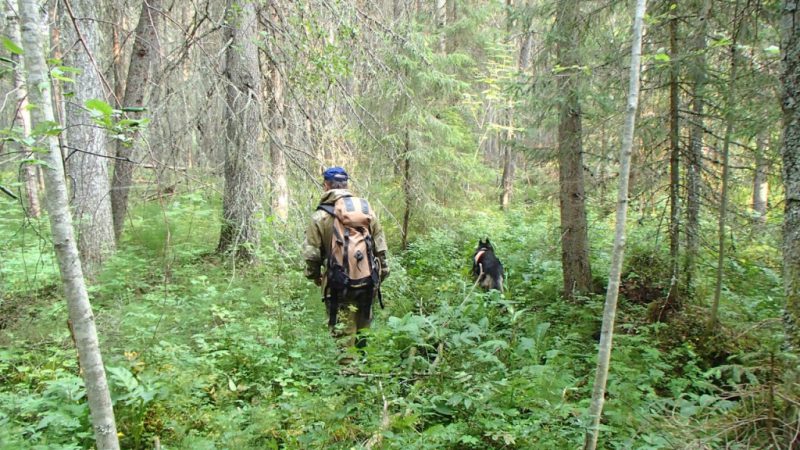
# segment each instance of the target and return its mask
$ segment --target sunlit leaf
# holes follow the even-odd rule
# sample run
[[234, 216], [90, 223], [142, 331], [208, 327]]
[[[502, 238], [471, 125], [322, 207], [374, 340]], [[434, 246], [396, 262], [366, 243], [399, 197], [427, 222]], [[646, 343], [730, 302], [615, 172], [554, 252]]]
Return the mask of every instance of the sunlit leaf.
[[11, 53], [17, 55], [24, 55], [24, 50], [15, 43], [6, 37], [2, 37], [2, 43], [5, 49]]

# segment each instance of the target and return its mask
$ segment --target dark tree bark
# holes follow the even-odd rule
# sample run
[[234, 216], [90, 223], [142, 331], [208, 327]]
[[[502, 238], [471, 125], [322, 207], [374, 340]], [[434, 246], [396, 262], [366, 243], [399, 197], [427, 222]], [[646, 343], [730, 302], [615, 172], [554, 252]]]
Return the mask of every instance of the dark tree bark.
[[[579, 292], [590, 292], [592, 288], [592, 278], [589, 257], [588, 227], [585, 205], [585, 192], [583, 174], [583, 160], [581, 106], [579, 96], [580, 69], [568, 69], [561, 73], [558, 82], [558, 89], [562, 96], [558, 132], [559, 171], [562, 262], [565, 297], [572, 298]], [[559, 66], [566, 68], [578, 67], [580, 63], [578, 56], [580, 45], [580, 2], [572, 0], [561, 0], [558, 4], [556, 26], [557, 59]]]
[[680, 239], [680, 206], [679, 202], [680, 196], [680, 170], [679, 163], [680, 159], [679, 98], [678, 17], [674, 14], [669, 21], [670, 51], [671, 56], [670, 85], [670, 132], [669, 136], [670, 142], [670, 212], [669, 233], [670, 255], [670, 287], [667, 301], [674, 306], [681, 301], [678, 286]]
[[228, 0], [227, 9], [227, 27], [225, 31], [225, 41], [229, 43], [226, 52], [226, 67], [224, 73], [226, 83], [225, 128], [226, 132], [225, 179], [222, 225], [217, 251], [221, 253], [231, 253], [239, 260], [252, 260], [260, 243], [259, 219], [263, 211], [264, 155], [260, 144], [261, 88], [261, 77], [258, 60], [256, 3], [251, 1], [243, 2]]
[[697, 256], [699, 251], [700, 216], [703, 162], [704, 122], [706, 71], [706, 43], [707, 23], [711, 8], [711, 0], [703, 0], [702, 8], [697, 19], [695, 41], [693, 49], [696, 55], [690, 66], [690, 77], [693, 81], [692, 94], [692, 123], [690, 131], [690, 150], [688, 154], [687, 171], [686, 242], [684, 275], [687, 292], [691, 295], [694, 290], [694, 277]]
[[[784, 213], [783, 240], [783, 273], [786, 298], [785, 323], [788, 340], [795, 352], [800, 351], [800, 9], [798, 0], [785, 0], [783, 9], [782, 30], [783, 71], [782, 75], [783, 89], [782, 105], [784, 122], [782, 153], [783, 165], [783, 180], [786, 199]], [[798, 443], [795, 436], [794, 444]]]
[[103, 263], [115, 250], [113, 223], [109, 194], [110, 188], [108, 169], [107, 135], [103, 129], [93, 124], [91, 116], [84, 106], [85, 102], [92, 99], [106, 100], [109, 87], [102, 78], [97, 58], [100, 54], [101, 37], [98, 23], [95, 19], [96, 5], [88, 0], [72, 0], [65, 5], [62, 16], [62, 43], [69, 51], [63, 55], [67, 65], [79, 68], [83, 71], [76, 75], [74, 85], [75, 95], [66, 101], [65, 114], [68, 146], [67, 169], [72, 185], [72, 207], [78, 239], [78, 245], [85, 275], [91, 279], [100, 271]]
[[[161, 19], [161, 0], [143, 0], [139, 20], [136, 28], [133, 49], [130, 59], [129, 68], [122, 101], [122, 106], [140, 108], [145, 106], [145, 99], [153, 73], [158, 61], [159, 47], [157, 32]], [[127, 212], [129, 195], [133, 176], [134, 165], [130, 160], [137, 152], [137, 148], [141, 145], [139, 132], [135, 132], [132, 137], [133, 141], [130, 146], [121, 142], [117, 142], [112, 185], [111, 201], [115, 238], [118, 242], [124, 229], [124, 223]], [[142, 116], [141, 112], [132, 111], [127, 113], [128, 117], [136, 120]]]
[[405, 137], [403, 157], [403, 188], [405, 203], [405, 207], [402, 226], [402, 249], [407, 251], [408, 245], [409, 225], [412, 205], [411, 192], [411, 176], [410, 169], [411, 163], [410, 156], [411, 148], [410, 133], [407, 128], [405, 132]]

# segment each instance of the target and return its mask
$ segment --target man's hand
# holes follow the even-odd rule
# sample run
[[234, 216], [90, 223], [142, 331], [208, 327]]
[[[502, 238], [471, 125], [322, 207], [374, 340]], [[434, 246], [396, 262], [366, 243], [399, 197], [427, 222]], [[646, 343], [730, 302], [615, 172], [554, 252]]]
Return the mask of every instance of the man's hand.
[[382, 252], [378, 254], [378, 260], [380, 268], [380, 278], [381, 282], [385, 280], [389, 275], [390, 271], [386, 258], [385, 253]]
[[314, 261], [306, 260], [306, 267], [304, 273], [305, 277], [314, 282], [318, 286], [320, 285], [322, 276], [320, 264]]

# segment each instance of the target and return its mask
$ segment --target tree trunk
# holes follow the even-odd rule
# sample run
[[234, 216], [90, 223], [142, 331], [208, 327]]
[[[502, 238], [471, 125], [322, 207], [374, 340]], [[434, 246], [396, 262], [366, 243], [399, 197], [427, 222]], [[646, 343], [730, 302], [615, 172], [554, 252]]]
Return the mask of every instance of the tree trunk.
[[392, 17], [395, 22], [399, 22], [402, 16], [405, 4], [405, 0], [392, 0]]
[[227, 7], [228, 26], [224, 37], [227, 43], [225, 76], [227, 84], [226, 91], [226, 127], [225, 184], [223, 200], [223, 214], [220, 238], [217, 251], [221, 253], [232, 252], [237, 259], [252, 260], [260, 243], [259, 219], [263, 209], [263, 193], [264, 163], [259, 141], [261, 93], [261, 82], [256, 41], [257, 37], [257, 18], [255, 2], [240, 2], [228, 0]]
[[[560, 117], [558, 131], [558, 139], [561, 233], [562, 245], [562, 267], [564, 283], [564, 294], [566, 298], [573, 298], [579, 292], [588, 292], [592, 290], [592, 279], [589, 258], [588, 228], [585, 206], [585, 196], [583, 176], [581, 108], [579, 96], [579, 83], [580, 71], [576, 69], [567, 69], [558, 80], [558, 88], [564, 97], [560, 106]], [[560, 67], [570, 68], [579, 66], [578, 53], [580, 44], [579, 29], [579, 2], [568, 0], [559, 1], [556, 23], [557, 59]]]
[[691, 76], [693, 80], [692, 111], [692, 123], [690, 131], [690, 148], [687, 169], [687, 204], [685, 265], [684, 269], [686, 289], [690, 296], [694, 290], [694, 281], [695, 263], [699, 250], [700, 217], [703, 159], [705, 86], [706, 80], [706, 37], [707, 23], [711, 7], [711, 0], [704, 0], [701, 12], [698, 18], [696, 40], [694, 45], [695, 59], [691, 65], [692, 69]]
[[[506, 135], [503, 144], [503, 170], [501, 183], [502, 191], [500, 200], [501, 208], [506, 211], [509, 207], [513, 187], [513, 181], [515, 165], [515, 156], [512, 148], [514, 137], [513, 127], [514, 121], [514, 104], [513, 99], [511, 96], [508, 101], [507, 110], [505, 115], [506, 121]], [[507, 37], [510, 39], [512, 35], [514, 26], [513, 13], [513, 0], [506, 0], [507, 16]]]
[[679, 162], [680, 150], [679, 117], [679, 66], [677, 37], [678, 33], [678, 20], [675, 11], [671, 11], [672, 16], [669, 21], [670, 51], [671, 55], [670, 86], [670, 205], [669, 239], [670, 251], [670, 287], [667, 301], [674, 307], [680, 302], [678, 283], [679, 269], [680, 231], [680, 207], [679, 203], [680, 179]]
[[446, 37], [444, 31], [444, 27], [446, 26], [447, 16], [447, 0], [436, 0], [435, 8], [435, 15], [436, 25], [438, 30], [439, 36], [439, 51], [442, 53], [446, 53]]
[[[81, 262], [74, 237], [64, 174], [62, 157], [57, 138], [51, 135], [43, 135], [48, 152], [43, 157], [47, 163], [45, 170], [47, 208], [52, 232], [52, 237], [69, 310], [69, 321], [78, 353], [81, 371], [85, 385], [97, 449], [119, 449], [118, 439], [110, 395], [101, 355], [92, 311], [83, 275]], [[44, 40], [40, 34], [39, 6], [35, 0], [20, 0], [21, 32], [24, 39], [25, 57], [30, 103], [37, 107], [32, 109], [34, 124], [54, 123], [54, 118], [47, 66], [42, 49]]]
[[513, 106], [506, 113], [508, 127], [504, 144], [503, 159], [502, 187], [501, 202], [501, 208], [505, 210], [509, 209], [511, 196], [513, 189], [513, 182], [515, 167], [515, 156], [512, 150], [512, 146], [514, 135], [512, 128], [513, 126]]
[[[24, 76], [24, 62], [22, 56], [12, 53], [11, 58], [16, 64], [14, 71], [14, 85], [17, 97], [17, 119], [22, 126], [23, 137], [29, 137], [31, 133], [31, 118], [28, 97]], [[27, 201], [27, 207], [26, 214], [30, 217], [39, 218], [41, 214], [41, 208], [39, 200], [38, 173], [38, 166], [28, 163], [24, 163], [24, 170], [25, 194]], [[10, 2], [6, 2], [7, 11], [6, 16], [10, 38], [14, 43], [21, 43], [21, 38], [18, 20]], [[34, 159], [35, 155], [31, 152], [25, 152], [25, 159]]]
[[[126, 84], [124, 76], [124, 65], [122, 59], [124, 55], [122, 31], [125, 27], [125, 20], [126, 14], [124, 5], [116, 2], [109, 2], [110, 13], [112, 20], [111, 26], [112, 44], [112, 72], [114, 79], [114, 92], [116, 101], [122, 101], [124, 95]], [[112, 197], [112, 209], [113, 207], [113, 195]]]
[[403, 188], [405, 203], [405, 207], [402, 226], [402, 249], [407, 251], [408, 245], [408, 241], [409, 225], [412, 201], [411, 196], [410, 162], [411, 143], [410, 140], [410, 132], [406, 129], [405, 134], [405, 138], [403, 158], [404, 165], [403, 172]]
[[800, 350], [800, 13], [798, 0], [785, 0], [783, 12], [782, 30], [783, 67], [782, 80], [784, 89], [782, 102], [784, 126], [782, 153], [783, 165], [783, 178], [786, 200], [784, 212], [783, 243], [783, 272], [786, 297], [786, 308], [784, 316], [786, 324], [786, 334], [790, 345], [796, 353]]
[[769, 166], [769, 159], [765, 156], [764, 151], [766, 137], [764, 131], [756, 137], [755, 169], [753, 183], [753, 195], [752, 206], [755, 214], [754, 221], [754, 226], [757, 232], [761, 232], [766, 222], [767, 207], [769, 187], [767, 178]]
[[100, 36], [98, 24], [93, 18], [97, 7], [91, 0], [70, 0], [62, 16], [62, 42], [69, 51], [63, 56], [67, 65], [81, 69], [82, 73], [76, 74], [74, 84], [75, 96], [66, 101], [65, 115], [68, 141], [67, 171], [72, 185], [72, 205], [78, 237], [78, 245], [85, 274], [91, 279], [99, 272], [104, 261], [113, 253], [115, 246], [111, 205], [109, 194], [110, 189], [105, 131], [92, 123], [92, 117], [83, 106], [87, 100], [106, 98], [97, 58], [100, 54]]
[[[530, 64], [530, 59], [533, 40], [533, 33], [531, 29], [531, 19], [528, 11], [525, 10], [523, 22], [524, 25], [522, 31], [518, 65], [520, 74], [524, 74], [527, 70]], [[530, 0], [526, 0], [525, 5], [526, 10], [530, 5]]]
[[633, 38], [631, 58], [629, 91], [620, 157], [619, 190], [618, 194], [614, 243], [602, 325], [597, 367], [591, 402], [588, 414], [591, 422], [585, 434], [584, 450], [594, 450], [597, 444], [610, 362], [615, 318], [626, 237], [626, 223], [628, 203], [628, 188], [632, 147], [638, 101], [640, 66], [644, 17], [646, 0], [637, 0], [633, 29]]
[[[269, 104], [270, 124], [270, 153], [272, 177], [272, 199], [271, 203], [273, 214], [283, 221], [288, 220], [289, 200], [289, 192], [287, 178], [287, 167], [285, 153], [286, 117], [281, 68], [275, 59], [276, 55], [274, 51], [270, 64], [270, 82], [271, 100]], [[272, 19], [274, 23], [278, 22], [277, 12], [273, 10]], [[273, 3], [272, 8], [279, 7]]]
[[729, 150], [733, 129], [734, 88], [736, 83], [737, 69], [737, 47], [738, 29], [739, 1], [737, 0], [735, 8], [733, 37], [730, 50], [731, 54], [731, 67], [729, 84], [727, 88], [725, 103], [726, 128], [723, 145], [722, 158], [721, 202], [719, 211], [718, 232], [718, 254], [715, 291], [709, 321], [709, 326], [715, 326], [718, 322], [718, 313], [724, 274], [726, 225], [728, 204], [729, 168]]
[[457, 0], [447, 0], [447, 23], [452, 24], [456, 22], [458, 14], [457, 5]]
[[[159, 52], [159, 45], [157, 32], [161, 18], [161, 0], [143, 0], [139, 20], [135, 32], [135, 38], [122, 102], [122, 106], [140, 108], [145, 106], [145, 99], [153, 72], [158, 62]], [[118, 141], [116, 147], [116, 157], [112, 185], [111, 201], [112, 207], [115, 237], [118, 243], [124, 228], [124, 223], [127, 213], [129, 194], [132, 182], [134, 163], [130, 160], [136, 153], [141, 144], [139, 132], [135, 132], [130, 145]], [[136, 110], [126, 113], [130, 119], [139, 119], [142, 114]]]

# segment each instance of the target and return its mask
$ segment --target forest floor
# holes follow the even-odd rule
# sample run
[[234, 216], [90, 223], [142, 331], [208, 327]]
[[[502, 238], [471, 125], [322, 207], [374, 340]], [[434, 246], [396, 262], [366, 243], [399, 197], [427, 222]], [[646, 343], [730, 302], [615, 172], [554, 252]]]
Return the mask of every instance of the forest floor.
[[[378, 309], [365, 355], [343, 372], [335, 342], [329, 337], [319, 290], [303, 278], [299, 254], [302, 230], [278, 225], [267, 227], [259, 266], [239, 268], [211, 253], [217, 229], [216, 209], [198, 196], [176, 197], [166, 210], [146, 204], [134, 218], [122, 246], [90, 289], [123, 448], [177, 448], [196, 449], [235, 448], [560, 449], [581, 447], [594, 370], [603, 296], [595, 294], [569, 303], [559, 298], [560, 270], [556, 225], [552, 216], [527, 217], [522, 213], [476, 213], [456, 229], [431, 229], [405, 252], [391, 256], [392, 274], [383, 287], [387, 309]], [[746, 431], [717, 432], [739, 418], [763, 414], [755, 401], [748, 403], [734, 397], [764, 383], [759, 368], [771, 347], [730, 327], [708, 336], [699, 329], [704, 309], [693, 303], [674, 313], [669, 324], [650, 322], [652, 297], [621, 300], [601, 441], [603, 448], [671, 448], [717, 446], [748, 436]], [[84, 393], [44, 222], [20, 226], [20, 219], [4, 215], [0, 225], [9, 237], [0, 274], [4, 285], [0, 307], [0, 448], [84, 448], [93, 445]], [[469, 276], [470, 257], [479, 238], [490, 236], [508, 271], [506, 293], [476, 291]], [[664, 293], [655, 280], [660, 248], [633, 230], [629, 254], [639, 259], [638, 274], [628, 269], [628, 291]], [[767, 329], [780, 310], [779, 278], [762, 281], [759, 291], [775, 292], [737, 309], [726, 301], [723, 321], [747, 320]], [[593, 262], [599, 274], [607, 267], [607, 245], [597, 244]], [[597, 221], [595, 242], [609, 242], [608, 224]], [[760, 352], [745, 365], [742, 352]], [[732, 284], [737, 300], [749, 295]], [[742, 273], [757, 269], [742, 264]]]

